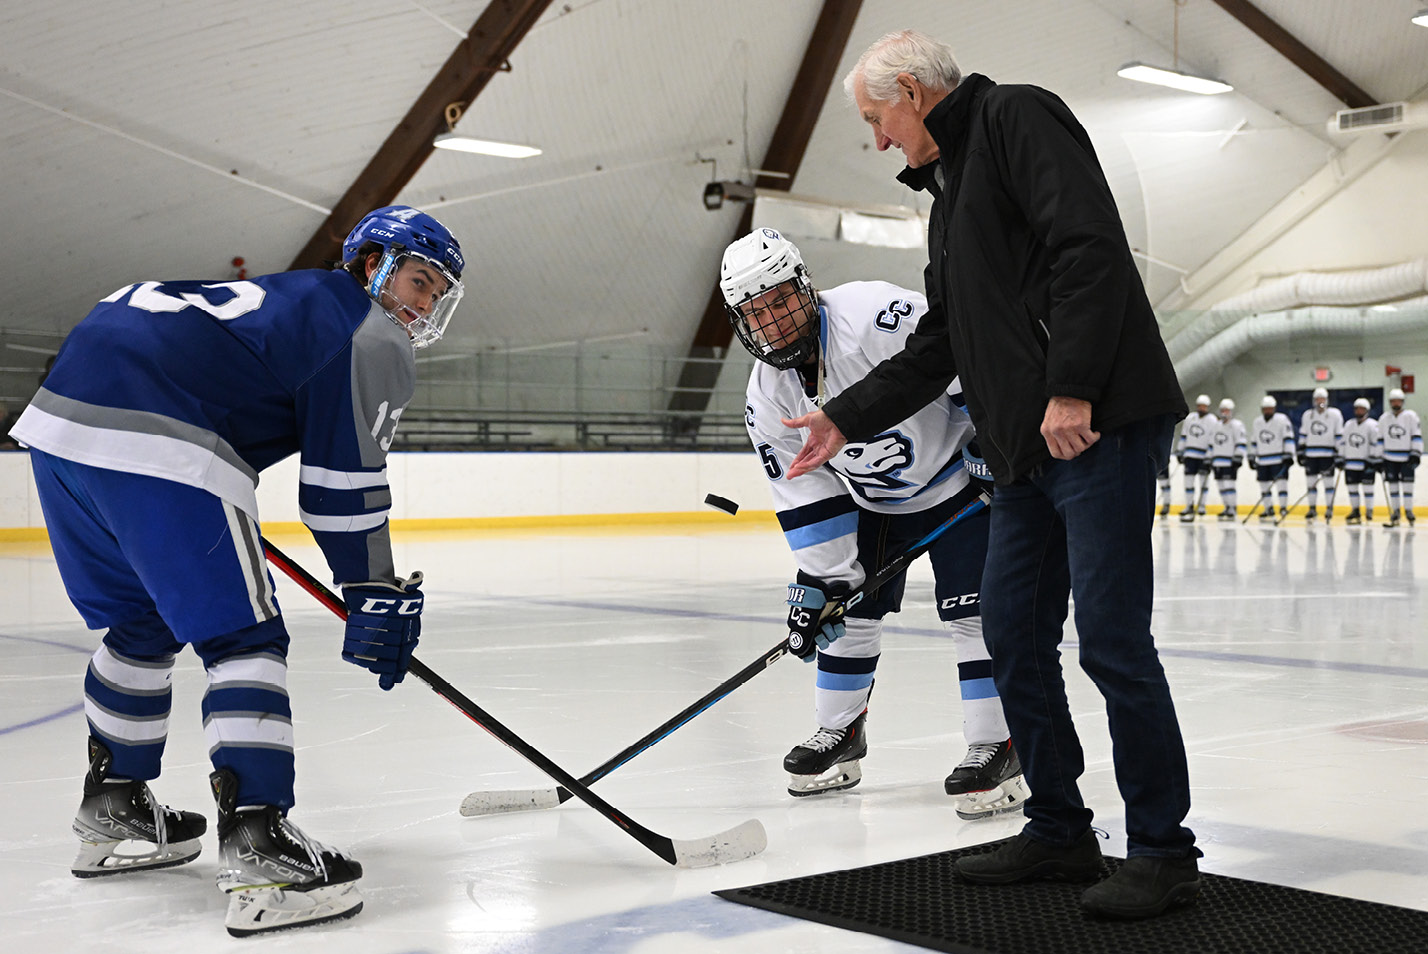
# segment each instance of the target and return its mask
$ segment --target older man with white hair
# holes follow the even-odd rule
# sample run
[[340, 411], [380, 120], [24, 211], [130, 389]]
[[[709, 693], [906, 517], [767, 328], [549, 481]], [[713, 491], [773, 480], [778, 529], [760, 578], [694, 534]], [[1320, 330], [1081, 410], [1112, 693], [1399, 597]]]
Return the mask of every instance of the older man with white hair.
[[979, 74], [963, 76], [948, 46], [913, 30], [884, 36], [865, 52], [844, 83], [880, 149], [898, 148], [908, 162], [899, 180], [931, 195], [926, 313], [902, 350], [819, 409], [784, 423], [809, 432], [788, 473], [791, 479], [822, 465], [849, 440], [865, 440], [935, 399], [958, 374], [996, 487], [981, 598], [995, 684], [1031, 791], [1024, 831], [988, 852], [958, 860], [957, 874], [968, 881], [1001, 884], [1043, 878], [1093, 881], [1103, 872], [1099, 845], [1076, 783], [1086, 766], [1066, 697], [1059, 647], [1072, 592], [1082, 665], [1106, 700], [1117, 781], [1126, 803], [1127, 863], [1081, 896], [1084, 908], [1103, 917], [1146, 918], [1198, 897], [1200, 887], [1194, 834], [1183, 825], [1190, 803], [1186, 755], [1168, 684], [1150, 630], [1153, 590], [1151, 539], [1156, 474], [1167, 461], [1175, 422], [1188, 411], [1103, 172], [1085, 130], [1059, 97], [1035, 86], [1002, 86]]

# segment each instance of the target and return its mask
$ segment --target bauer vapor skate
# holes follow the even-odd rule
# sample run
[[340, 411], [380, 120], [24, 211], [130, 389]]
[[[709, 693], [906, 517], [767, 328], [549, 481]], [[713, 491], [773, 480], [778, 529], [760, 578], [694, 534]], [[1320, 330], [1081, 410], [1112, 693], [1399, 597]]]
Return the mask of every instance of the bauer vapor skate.
[[957, 798], [956, 813], [965, 820], [974, 820], [1000, 814], [1020, 811], [1029, 794], [1019, 761], [1011, 740], [998, 743], [971, 744], [964, 759], [945, 780], [945, 792]]
[[824, 792], [848, 789], [857, 785], [861, 779], [860, 760], [867, 754], [867, 745], [864, 731], [866, 710], [847, 727], [840, 729], [821, 728], [808, 740], [792, 749], [784, 759], [784, 767], [790, 774], [788, 790], [791, 795], [798, 797]]
[[229, 935], [239, 937], [323, 923], [355, 916], [362, 909], [362, 897], [356, 885], [362, 874], [361, 864], [341, 852], [310, 839], [275, 806], [236, 807], [238, 777], [228, 769], [215, 771], [209, 778], [218, 804], [218, 826], [220, 859], [216, 886], [230, 897], [225, 923]]
[[90, 766], [84, 781], [84, 796], [71, 828], [83, 843], [71, 869], [76, 877], [91, 878], [124, 872], [177, 866], [192, 860], [200, 854], [200, 836], [206, 831], [207, 821], [201, 814], [174, 810], [157, 803], [148, 785], [144, 781], [107, 779], [113, 756], [102, 742], [90, 736], [88, 743]]

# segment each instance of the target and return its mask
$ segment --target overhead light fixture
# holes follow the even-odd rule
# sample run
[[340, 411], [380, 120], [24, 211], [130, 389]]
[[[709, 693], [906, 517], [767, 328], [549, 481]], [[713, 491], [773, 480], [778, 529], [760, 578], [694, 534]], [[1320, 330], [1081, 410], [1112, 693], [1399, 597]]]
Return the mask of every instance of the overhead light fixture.
[[526, 145], [479, 139], [452, 132], [447, 132], [436, 136], [432, 143], [435, 148], [509, 158], [527, 158], [539, 155], [543, 152], [537, 147]]
[[756, 191], [754, 186], [735, 181], [723, 180], [716, 180], [706, 184], [703, 194], [703, 201], [707, 210], [716, 210], [722, 207], [725, 201], [738, 202], [753, 202], [756, 197]]
[[1412, 17], [1411, 22], [1420, 26], [1428, 27], [1428, 8], [1420, 11]]
[[1117, 71], [1117, 75], [1127, 79], [1173, 88], [1183, 91], [1205, 95], [1213, 95], [1232, 91], [1233, 87], [1224, 82], [1179, 71], [1155, 67], [1139, 62], [1132, 62], [1123, 66]]

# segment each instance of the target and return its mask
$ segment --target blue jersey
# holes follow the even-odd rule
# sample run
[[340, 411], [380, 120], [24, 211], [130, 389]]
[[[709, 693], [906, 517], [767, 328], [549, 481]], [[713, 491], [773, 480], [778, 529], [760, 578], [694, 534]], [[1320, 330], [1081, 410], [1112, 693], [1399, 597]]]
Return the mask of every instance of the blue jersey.
[[342, 271], [306, 270], [228, 282], [144, 282], [124, 287], [103, 300], [68, 336], [46, 381], [11, 432], [19, 441], [50, 454], [96, 467], [157, 477], [204, 489], [257, 519], [256, 488], [259, 471], [297, 452], [301, 455], [299, 505], [302, 521], [312, 530], [339, 583], [394, 579], [388, 524], [391, 499], [384, 467], [396, 424], [414, 392], [415, 364], [407, 333], [371, 301], [357, 281]]

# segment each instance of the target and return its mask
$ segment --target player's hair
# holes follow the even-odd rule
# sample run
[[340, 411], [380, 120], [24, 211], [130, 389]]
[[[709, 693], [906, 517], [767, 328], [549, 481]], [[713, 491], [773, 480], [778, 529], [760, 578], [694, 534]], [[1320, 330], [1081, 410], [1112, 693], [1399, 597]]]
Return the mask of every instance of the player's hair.
[[930, 89], [951, 91], [960, 83], [962, 73], [949, 46], [915, 30], [904, 30], [884, 35], [867, 49], [844, 79], [843, 86], [849, 100], [853, 99], [854, 87], [860, 76], [866, 95], [874, 101], [883, 102], [894, 100], [898, 96], [897, 75], [907, 72]]
[[374, 253], [381, 255], [384, 251], [384, 247], [376, 241], [368, 241], [359, 248], [356, 255], [346, 263], [339, 264], [339, 268], [351, 274], [359, 283], [365, 287], [367, 283], [366, 262], [369, 255]]

